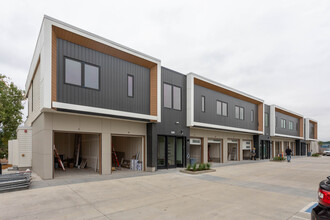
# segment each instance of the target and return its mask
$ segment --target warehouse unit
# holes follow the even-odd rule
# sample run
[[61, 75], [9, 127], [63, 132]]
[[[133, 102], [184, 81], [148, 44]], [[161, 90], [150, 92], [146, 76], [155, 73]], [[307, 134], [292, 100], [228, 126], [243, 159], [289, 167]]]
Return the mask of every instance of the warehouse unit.
[[[45, 16], [41, 28], [26, 83], [26, 96], [28, 100], [28, 117], [25, 123], [27, 129], [31, 131], [32, 143], [31, 154], [18, 152], [15, 147], [9, 149], [9, 158], [16, 158], [18, 153], [32, 159], [32, 169], [44, 179], [52, 178], [71, 169], [78, 172], [93, 171], [104, 175], [129, 169], [145, 171], [183, 167], [196, 163], [216, 163], [237, 162], [256, 158], [266, 159], [283, 154], [286, 147], [292, 148], [294, 155], [305, 155], [314, 151], [317, 135], [317, 121], [310, 119], [304, 121], [304, 116], [274, 105], [266, 105], [263, 100], [194, 73], [184, 74], [161, 66], [160, 60], [52, 18]], [[12, 141], [10, 145], [14, 145], [24, 138], [18, 135], [18, 142]]]

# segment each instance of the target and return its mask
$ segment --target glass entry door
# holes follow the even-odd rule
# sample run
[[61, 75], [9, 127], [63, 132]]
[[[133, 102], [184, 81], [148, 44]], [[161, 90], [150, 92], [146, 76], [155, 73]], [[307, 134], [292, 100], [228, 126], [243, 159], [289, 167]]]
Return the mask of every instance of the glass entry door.
[[179, 167], [183, 167], [184, 161], [184, 138], [182, 137], [166, 136], [158, 136], [157, 168], [160, 169], [165, 169]]

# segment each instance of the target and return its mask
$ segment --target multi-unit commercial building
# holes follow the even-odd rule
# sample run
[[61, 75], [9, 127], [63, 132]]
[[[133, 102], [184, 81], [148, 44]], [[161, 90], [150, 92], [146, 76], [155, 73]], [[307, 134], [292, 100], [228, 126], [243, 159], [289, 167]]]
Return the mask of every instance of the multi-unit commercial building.
[[45, 16], [42, 25], [26, 83], [26, 92], [28, 100], [28, 117], [25, 124], [32, 128], [32, 169], [44, 179], [54, 178], [57, 166], [54, 154], [55, 149], [67, 167], [80, 164], [82, 159], [88, 162], [86, 166], [102, 174], [110, 174], [114, 165], [124, 167], [134, 159], [139, 164], [138, 168], [144, 171], [154, 171], [165, 168], [185, 167], [188, 163], [225, 163], [231, 161], [250, 160], [252, 147], [256, 149], [256, 157], [260, 159], [268, 159], [283, 153], [286, 147], [290, 147], [296, 155], [305, 155], [311, 151], [317, 140], [317, 121], [306, 118], [299, 114], [275, 105], [266, 105], [263, 100], [194, 73], [182, 74], [161, 66], [161, 60], [126, 47], [55, 19]]

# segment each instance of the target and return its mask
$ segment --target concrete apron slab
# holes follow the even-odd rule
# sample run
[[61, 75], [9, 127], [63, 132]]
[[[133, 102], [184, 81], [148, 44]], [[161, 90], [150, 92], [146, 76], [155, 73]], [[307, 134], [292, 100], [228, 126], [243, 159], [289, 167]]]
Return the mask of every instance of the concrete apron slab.
[[[62, 185], [1, 194], [0, 199], [0, 208], [1, 218], [8, 219], [53, 219], [75, 219], [79, 218], [88, 219], [126, 219], [130, 218], [139, 219], [288, 219], [292, 217], [300, 218], [300, 209], [316, 199], [317, 194], [318, 182], [326, 177], [327, 170], [324, 168], [330, 166], [330, 156], [329, 159], [312, 160], [308, 158], [301, 158], [289, 164], [267, 163], [244, 164], [237, 166], [228, 166], [216, 168], [216, 172], [194, 176], [178, 172], [178, 171], [159, 174], [81, 183]], [[312, 198], [313, 189], [316, 196]]]

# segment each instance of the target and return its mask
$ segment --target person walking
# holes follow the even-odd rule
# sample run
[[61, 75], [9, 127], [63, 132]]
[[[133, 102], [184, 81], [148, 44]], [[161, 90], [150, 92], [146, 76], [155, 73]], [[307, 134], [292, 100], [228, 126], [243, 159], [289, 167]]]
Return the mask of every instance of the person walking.
[[291, 155], [292, 151], [289, 147], [286, 149], [287, 161], [288, 162], [292, 161], [291, 160]]

